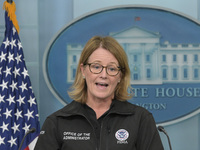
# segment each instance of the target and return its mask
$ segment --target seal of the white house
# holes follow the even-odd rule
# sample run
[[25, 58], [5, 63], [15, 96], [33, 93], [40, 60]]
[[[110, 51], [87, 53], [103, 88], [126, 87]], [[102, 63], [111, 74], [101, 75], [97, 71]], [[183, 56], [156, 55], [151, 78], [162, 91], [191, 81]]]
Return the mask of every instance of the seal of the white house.
[[[146, 109], [152, 113], [157, 124], [168, 125], [176, 123], [187, 119], [200, 113], [200, 21], [178, 12], [164, 8], [140, 5], [129, 6], [109, 7], [91, 12], [73, 20], [62, 29], [58, 33], [50, 43], [45, 52], [43, 62], [43, 70], [45, 80], [49, 88], [56, 98], [65, 105], [71, 102], [72, 100], [66, 91], [71, 88], [76, 76], [76, 71], [79, 61], [80, 56], [86, 42], [92, 37], [96, 35], [111, 36], [118, 41], [125, 51], [128, 57], [128, 61], [130, 68], [131, 77], [130, 81], [133, 89], [134, 97], [129, 100], [129, 102], [142, 107]], [[128, 133], [124, 130], [120, 130], [116, 132], [117, 141], [123, 140], [128, 137]]]

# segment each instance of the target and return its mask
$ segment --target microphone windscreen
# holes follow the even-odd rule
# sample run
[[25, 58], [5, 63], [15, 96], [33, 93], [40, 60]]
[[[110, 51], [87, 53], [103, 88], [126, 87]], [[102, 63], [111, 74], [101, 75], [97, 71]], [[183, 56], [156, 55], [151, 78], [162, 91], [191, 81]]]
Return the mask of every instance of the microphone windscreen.
[[158, 130], [162, 132], [163, 132], [164, 128], [165, 127], [159, 126], [158, 125]]
[[29, 131], [31, 133], [33, 133], [37, 130], [35, 128], [31, 128]]

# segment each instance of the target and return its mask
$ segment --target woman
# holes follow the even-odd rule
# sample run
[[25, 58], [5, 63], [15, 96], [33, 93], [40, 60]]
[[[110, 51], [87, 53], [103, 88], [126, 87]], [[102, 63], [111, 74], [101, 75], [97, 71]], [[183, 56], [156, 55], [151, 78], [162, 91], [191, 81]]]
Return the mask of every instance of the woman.
[[69, 104], [62, 109], [54, 113], [47, 118], [42, 128], [42, 130], [35, 148], [37, 150], [118, 150], [163, 150], [163, 147], [152, 114], [145, 109], [128, 102], [126, 101], [134, 95], [131, 92], [130, 79], [130, 70], [128, 64], [126, 53], [117, 41], [111, 37], [105, 37], [95, 36], [88, 41], [83, 50], [81, 55], [77, 69], [75, 81], [70, 92], [67, 92], [74, 101]]

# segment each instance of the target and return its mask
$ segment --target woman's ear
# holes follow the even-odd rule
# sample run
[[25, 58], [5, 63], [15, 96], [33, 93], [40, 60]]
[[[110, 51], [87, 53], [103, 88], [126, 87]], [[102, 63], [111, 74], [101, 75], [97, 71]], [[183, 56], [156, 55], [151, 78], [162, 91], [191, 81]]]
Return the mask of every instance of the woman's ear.
[[85, 69], [83, 63], [81, 63], [80, 66], [81, 72], [83, 77], [85, 77], [85, 73], [84, 72]]
[[120, 78], [118, 82], [119, 84], [122, 79], [122, 72], [120, 72]]

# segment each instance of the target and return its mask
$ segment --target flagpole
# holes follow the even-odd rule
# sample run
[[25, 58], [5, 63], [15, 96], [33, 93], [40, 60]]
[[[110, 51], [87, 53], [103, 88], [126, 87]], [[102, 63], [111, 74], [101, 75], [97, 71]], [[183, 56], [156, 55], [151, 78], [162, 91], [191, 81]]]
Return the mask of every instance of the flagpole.
[[8, 3], [12, 4], [13, 0], [7, 0]]

